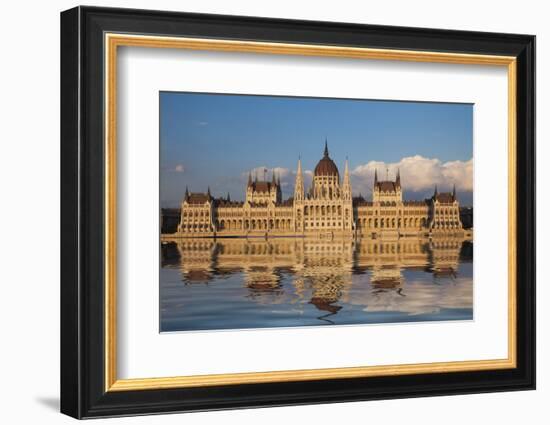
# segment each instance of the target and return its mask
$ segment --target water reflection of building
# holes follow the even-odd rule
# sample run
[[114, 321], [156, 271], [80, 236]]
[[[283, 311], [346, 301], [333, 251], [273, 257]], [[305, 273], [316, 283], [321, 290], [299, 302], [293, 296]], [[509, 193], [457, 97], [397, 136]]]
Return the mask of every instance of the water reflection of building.
[[372, 269], [371, 283], [377, 288], [384, 289], [393, 289], [398, 287], [402, 285], [403, 279], [402, 272], [400, 267], [391, 266], [387, 267], [377, 267]]
[[231, 201], [229, 195], [225, 198], [214, 198], [209, 190], [205, 193], [191, 193], [187, 190], [181, 204], [179, 222], [176, 230], [173, 225], [173, 210], [163, 210], [162, 230], [174, 230], [173, 237], [274, 236], [300, 236], [331, 237], [341, 235], [367, 238], [384, 237], [395, 238], [403, 236], [424, 236], [437, 234], [463, 236], [463, 228], [459, 212], [459, 205], [455, 191], [440, 193], [436, 188], [431, 198], [418, 201], [403, 200], [400, 174], [398, 170], [394, 180], [379, 180], [377, 171], [374, 180], [372, 202], [360, 197], [353, 197], [347, 159], [344, 168], [344, 175], [341, 182], [338, 168], [329, 155], [326, 143], [323, 156], [315, 168], [311, 187], [306, 191], [300, 159], [298, 160], [293, 197], [283, 201], [279, 177], [273, 174], [271, 181], [261, 181], [249, 175], [244, 202]]
[[405, 238], [393, 241], [383, 240], [326, 240], [297, 238], [251, 239], [222, 239], [200, 238], [194, 239], [184, 238], [163, 244], [163, 264], [169, 258], [171, 264], [175, 264], [174, 258], [179, 257], [178, 263], [184, 281], [188, 283], [208, 283], [214, 275], [242, 273], [243, 285], [249, 290], [249, 297], [260, 302], [275, 304], [289, 298], [282, 284], [282, 274], [292, 275], [292, 297], [308, 302], [324, 313], [334, 314], [340, 309], [339, 300], [350, 300], [349, 292], [354, 284], [353, 274], [368, 274], [372, 291], [376, 293], [393, 290], [400, 294], [403, 289], [404, 279], [403, 270], [416, 270], [433, 273], [434, 277], [456, 276], [463, 242], [460, 238], [442, 238], [435, 240]]
[[436, 239], [431, 241], [430, 251], [431, 257], [430, 262], [432, 265], [432, 271], [435, 277], [449, 276], [456, 277], [456, 272], [462, 246], [462, 241], [451, 239], [442, 239], [440, 240]]

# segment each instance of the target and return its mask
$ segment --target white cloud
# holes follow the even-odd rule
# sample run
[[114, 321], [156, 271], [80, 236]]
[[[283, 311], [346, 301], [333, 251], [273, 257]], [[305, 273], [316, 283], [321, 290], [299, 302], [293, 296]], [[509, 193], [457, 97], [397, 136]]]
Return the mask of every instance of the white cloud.
[[303, 173], [304, 181], [304, 185], [306, 192], [310, 186], [313, 180], [313, 178], [314, 172], [311, 170], [306, 170]]
[[197, 125], [202, 126], [207, 126], [208, 124], [208, 122], [204, 121], [199, 121], [197, 124]]
[[184, 165], [182, 164], [177, 164], [174, 169], [175, 172], [182, 173], [185, 171]]
[[400, 170], [401, 180], [401, 184], [404, 189], [417, 192], [433, 188], [436, 183], [441, 189], [446, 190], [451, 189], [454, 183], [458, 191], [473, 191], [473, 159], [466, 161], [452, 161], [443, 163], [438, 158], [426, 158], [419, 155], [403, 158], [398, 162], [392, 163], [388, 163], [377, 161], [372, 161], [354, 168], [351, 173], [359, 183], [368, 187], [372, 187], [375, 170], [378, 170], [378, 179], [383, 181], [386, 177], [386, 170], [388, 170], [388, 178], [394, 179], [398, 169]]

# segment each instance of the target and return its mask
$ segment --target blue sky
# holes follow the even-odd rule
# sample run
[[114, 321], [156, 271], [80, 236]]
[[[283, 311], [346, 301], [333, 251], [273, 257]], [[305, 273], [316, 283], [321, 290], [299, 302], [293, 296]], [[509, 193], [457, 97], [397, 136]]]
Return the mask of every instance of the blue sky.
[[456, 104], [289, 97], [160, 92], [160, 128], [161, 206], [178, 206], [187, 185], [190, 191], [206, 191], [209, 185], [214, 196], [226, 196], [228, 192], [234, 200], [243, 200], [247, 175], [250, 170], [268, 168], [268, 178], [273, 168], [277, 169], [283, 182], [283, 196], [291, 196], [298, 156], [301, 155], [303, 169], [307, 171], [306, 184], [315, 165], [322, 156], [325, 138], [327, 139], [331, 158], [335, 161], [343, 176], [344, 158], [349, 158], [354, 193], [369, 197], [374, 169], [378, 169], [379, 177], [393, 178], [397, 169], [401, 170], [402, 182], [406, 199], [422, 199], [433, 192], [433, 185], [437, 183], [441, 190], [451, 189], [456, 183], [460, 201], [465, 204], [471, 205], [473, 157], [472, 134], [473, 108], [472, 104]]

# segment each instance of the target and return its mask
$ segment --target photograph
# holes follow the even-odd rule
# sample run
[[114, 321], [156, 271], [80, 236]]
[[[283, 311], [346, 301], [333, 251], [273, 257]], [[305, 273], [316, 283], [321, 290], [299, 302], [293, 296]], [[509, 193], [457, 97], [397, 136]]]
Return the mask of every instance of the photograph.
[[[548, 395], [536, 387], [537, 375], [538, 321], [536, 278], [537, 243], [536, 96], [536, 45], [549, 26], [535, 9], [499, 7], [499, 19], [493, 19], [495, 7], [463, 7], [439, 13], [437, 8], [392, 7], [383, 15], [376, 8], [333, 4], [329, 12], [290, 2], [277, 13], [253, 8], [202, 4], [175, 10], [159, 3], [158, 9], [65, 5], [48, 33], [45, 5], [39, 12], [40, 48], [23, 57], [22, 66], [5, 68], [15, 72], [13, 109], [25, 111], [26, 92], [48, 106], [59, 86], [60, 108], [42, 107], [31, 121], [27, 112], [14, 126], [12, 141], [31, 129], [30, 143], [7, 143], [23, 152], [22, 162], [6, 155], [29, 183], [27, 190], [14, 174], [10, 203], [24, 208], [4, 208], [23, 216], [5, 220], [18, 242], [29, 244], [16, 224], [36, 222], [36, 209], [25, 207], [32, 192], [41, 218], [52, 218], [59, 228], [59, 260], [39, 254], [37, 270], [53, 269], [60, 274], [58, 292], [39, 284], [31, 305], [41, 318], [21, 314], [21, 302], [30, 299], [20, 271], [29, 269], [28, 249], [10, 248], [21, 263], [7, 287], [24, 291], [9, 297], [12, 318], [23, 318], [25, 326], [7, 326], [21, 343], [21, 328], [39, 330], [16, 355], [41, 349], [48, 357], [25, 365], [37, 378], [35, 412], [24, 397], [14, 401], [13, 415], [30, 414], [43, 422], [47, 409], [78, 419], [132, 416], [155, 415], [155, 421], [205, 420], [255, 423], [273, 407], [275, 422], [325, 419], [326, 424], [354, 416], [387, 421], [389, 405], [396, 422], [417, 417], [426, 423], [426, 402], [434, 419], [451, 417], [463, 424], [479, 409], [498, 413], [504, 422], [521, 422]], [[26, 72], [56, 56], [61, 60], [42, 79], [29, 78]], [[49, 172], [59, 185], [60, 201], [40, 187]], [[14, 395], [20, 393], [22, 367], [12, 367]], [[60, 133], [60, 149], [51, 149], [48, 125]], [[251, 409], [235, 415], [220, 410]], [[32, 39], [14, 46], [38, 46]], [[44, 338], [58, 345], [45, 350]], [[185, 417], [167, 414], [197, 412]], [[43, 207], [53, 200], [57, 208]]]
[[160, 243], [159, 332], [353, 325], [474, 320], [473, 238], [473, 172], [473, 104], [382, 100], [160, 91], [159, 96], [160, 193]]

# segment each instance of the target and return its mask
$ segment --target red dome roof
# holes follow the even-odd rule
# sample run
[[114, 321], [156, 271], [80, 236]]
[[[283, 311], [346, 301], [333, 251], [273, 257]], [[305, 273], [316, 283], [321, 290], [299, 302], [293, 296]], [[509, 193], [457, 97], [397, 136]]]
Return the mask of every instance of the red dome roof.
[[323, 158], [319, 161], [315, 168], [314, 175], [317, 176], [339, 176], [339, 172], [337, 166], [329, 156], [328, 150], [327, 143], [325, 143], [325, 147], [324, 154]]

